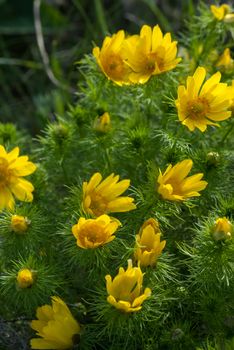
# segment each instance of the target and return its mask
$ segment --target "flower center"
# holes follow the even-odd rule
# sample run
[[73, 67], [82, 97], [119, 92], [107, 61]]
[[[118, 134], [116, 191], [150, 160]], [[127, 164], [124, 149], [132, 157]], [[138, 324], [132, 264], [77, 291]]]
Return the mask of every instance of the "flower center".
[[10, 180], [10, 177], [11, 173], [9, 169], [8, 170], [8, 165], [9, 165], [6, 159], [0, 157], [0, 186], [4, 186], [8, 184]]
[[88, 241], [93, 242], [91, 243], [102, 242], [103, 240], [103, 233], [99, 226], [97, 225], [90, 225], [90, 227], [87, 227], [87, 229], [86, 233]]
[[105, 63], [107, 72], [110, 77], [115, 79], [117, 80], [122, 78], [124, 74], [124, 64], [122, 59], [119, 55], [115, 55], [113, 54], [109, 56], [108, 55], [107, 59]]
[[99, 216], [107, 212], [107, 209], [108, 201], [100, 195], [95, 193], [96, 194], [92, 194], [91, 201], [91, 203], [90, 208], [95, 215], [95, 216]]
[[155, 53], [151, 53], [147, 55], [147, 59], [145, 67], [145, 69], [147, 72], [151, 72], [152, 73], [155, 69], [156, 58], [156, 54]]
[[209, 104], [207, 100], [203, 98], [198, 98], [194, 100], [188, 102], [187, 111], [188, 117], [194, 119], [203, 119], [207, 114], [209, 110]]

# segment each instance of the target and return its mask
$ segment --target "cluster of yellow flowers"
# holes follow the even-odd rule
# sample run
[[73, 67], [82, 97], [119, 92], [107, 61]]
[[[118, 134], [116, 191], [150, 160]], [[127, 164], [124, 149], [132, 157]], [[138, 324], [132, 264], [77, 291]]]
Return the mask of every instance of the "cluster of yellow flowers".
[[[94, 216], [90, 219], [80, 217], [76, 225], [72, 226], [72, 232], [76, 239], [79, 247], [85, 249], [93, 249], [108, 243], [115, 238], [114, 234], [120, 225], [119, 221], [108, 215], [107, 213], [124, 212], [136, 209], [133, 198], [120, 195], [130, 187], [130, 180], [119, 180], [119, 176], [112, 174], [103, 180], [100, 173], [95, 173], [88, 182], [83, 182], [83, 199], [82, 206], [85, 213]], [[134, 260], [139, 263], [137, 267], [132, 267], [132, 260], [129, 260], [127, 271], [120, 267], [119, 272], [113, 279], [110, 275], [106, 276], [107, 301], [116, 308], [128, 313], [140, 310], [145, 299], [150, 296], [151, 291], [148, 287], [142, 292], [143, 274], [140, 267], [154, 266], [166, 244], [165, 240], [160, 242], [161, 233], [158, 222], [151, 217], [142, 226], [136, 237]], [[31, 339], [31, 348], [36, 349], [67, 349], [73, 342], [73, 335], [80, 333], [80, 327], [73, 317], [65, 304], [61, 299], [53, 297], [53, 307], [45, 305], [37, 309], [37, 316], [39, 320], [32, 321], [32, 327], [41, 338]], [[36, 166], [28, 161], [28, 157], [18, 157], [19, 149], [15, 149], [8, 154], [1, 145], [2, 159], [1, 177], [2, 185], [2, 192], [7, 194], [4, 204], [6, 208], [13, 208], [8, 203], [12, 191], [19, 199], [29, 201], [33, 199], [32, 195], [33, 187], [31, 183], [21, 178], [35, 171]], [[197, 174], [186, 178], [192, 166], [192, 161], [188, 159], [179, 163], [174, 166], [170, 165], [162, 175], [161, 171], [158, 180], [158, 191], [164, 199], [179, 201], [195, 196], [199, 196], [198, 192], [206, 187], [207, 182], [201, 180], [203, 174]], [[36, 277], [35, 272], [27, 268], [19, 270], [17, 277], [18, 288], [29, 288], [34, 284]], [[21, 234], [27, 231], [30, 221], [25, 217], [12, 214], [11, 227], [14, 232]], [[63, 317], [67, 316], [65, 324]]]
[[211, 5], [210, 8], [211, 11], [216, 20], [220, 21], [229, 22], [233, 22], [234, 20], [234, 13], [231, 13], [231, 7], [227, 4], [222, 4], [221, 6]]
[[[170, 32], [164, 35], [158, 25], [152, 28], [144, 24], [138, 35], [127, 36], [122, 30], [110, 37], [106, 37], [101, 48], [94, 47], [93, 52], [99, 66], [106, 77], [119, 85], [144, 84], [153, 76], [174, 69], [181, 60], [177, 55], [177, 41], [172, 41]], [[115, 233], [121, 225], [120, 221], [108, 214], [127, 212], [137, 208], [133, 198], [121, 195], [130, 187], [130, 179], [120, 180], [119, 175], [111, 174], [104, 179], [100, 173], [96, 171], [88, 181], [83, 183], [82, 209], [85, 217], [81, 216], [71, 230], [76, 240], [77, 246], [82, 249], [95, 249], [109, 243], [115, 239]], [[139, 311], [143, 303], [151, 294], [150, 288], [143, 289], [143, 275], [142, 268], [155, 266], [166, 244], [166, 240], [161, 240], [161, 232], [158, 221], [153, 218], [148, 218], [142, 225], [135, 237], [133, 259], [135, 266], [130, 258], [127, 269], [120, 267], [117, 275], [113, 278], [109, 275], [105, 275], [107, 295], [107, 302], [117, 309], [127, 313]], [[218, 126], [217, 122], [230, 118], [234, 109], [234, 79], [231, 86], [220, 82], [222, 73], [218, 72], [206, 80], [206, 69], [198, 66], [193, 75], [187, 77], [186, 85], [179, 85], [175, 104], [180, 122], [192, 132], [197, 128], [204, 133], [208, 125]], [[81, 330], [79, 323], [75, 320], [67, 306], [59, 297], [52, 297], [52, 306], [45, 305], [37, 309], [37, 320], [32, 321], [31, 326], [40, 338], [31, 339], [31, 349], [67, 349], [73, 347], [75, 336], [80, 334]], [[1, 144], [0, 149], [0, 210], [4, 209], [13, 210], [15, 197], [21, 201], [29, 202], [33, 200], [34, 186], [22, 177], [32, 174], [36, 169], [36, 165], [28, 160], [28, 156], [19, 156], [19, 147], [14, 148], [9, 154]], [[169, 164], [164, 173], [160, 171], [155, 188], [162, 199], [172, 201], [184, 201], [192, 197], [200, 196], [200, 191], [204, 190], [208, 184], [203, 178], [203, 173], [198, 173], [188, 177], [194, 162], [190, 159], [185, 159], [174, 165]], [[212, 236], [216, 241], [229, 239], [232, 235], [233, 229], [231, 222], [225, 217], [216, 220], [212, 230]], [[25, 268], [19, 271], [16, 279], [18, 288], [30, 288], [36, 281], [35, 271]], [[11, 223], [11, 230], [17, 234], [24, 234], [28, 229], [30, 222], [26, 217], [12, 214]], [[216, 20], [231, 21], [234, 15], [230, 13], [230, 7], [225, 4], [219, 7], [211, 5], [211, 10]], [[108, 132], [110, 128], [110, 117], [107, 112], [94, 122], [94, 129], [99, 132]], [[216, 67], [233, 64], [228, 47], [217, 62]]]
[[[108, 213], [124, 212], [136, 209], [133, 198], [120, 196], [130, 186], [130, 180], [122, 180], [118, 182], [120, 176], [112, 174], [102, 181], [102, 177], [100, 173], [95, 173], [88, 182], [83, 182], [83, 209], [85, 213], [90, 214], [96, 218], [86, 219], [83, 217], [79, 218], [77, 224], [72, 227], [72, 232], [77, 240], [77, 245], [82, 248], [95, 248], [111, 241], [115, 238], [114, 234], [120, 225], [120, 222], [112, 217], [108, 216]], [[157, 182], [159, 183], [157, 190], [163, 199], [175, 201], [182, 201], [188, 198], [196, 196], [200, 196], [199, 191], [203, 190], [207, 185], [207, 181], [201, 181], [203, 174], [201, 173], [188, 177], [187, 176], [191, 169], [193, 164], [192, 159], [187, 159], [177, 163], [174, 167], [170, 164], [163, 174], [160, 172]], [[158, 223], [151, 224], [147, 223], [142, 229], [137, 237], [138, 242], [150, 241], [153, 245], [155, 241], [152, 237], [153, 232], [159, 232]], [[159, 236], [157, 236], [157, 241], [159, 241]], [[140, 256], [139, 251], [136, 256]]]
[[[83, 182], [83, 208], [84, 212], [95, 217], [90, 219], [79, 218], [78, 223], [72, 227], [72, 232], [77, 240], [77, 245], [81, 248], [85, 249], [96, 248], [110, 242], [115, 238], [114, 234], [120, 225], [119, 221], [113, 218], [108, 216], [108, 213], [129, 211], [137, 208], [132, 198], [119, 196], [130, 186], [130, 180], [123, 180], [119, 182], [119, 176], [112, 174], [102, 181], [101, 173], [95, 173], [88, 182]], [[132, 261], [129, 261], [128, 267], [126, 271], [121, 267], [117, 276], [112, 280], [110, 275], [106, 275], [106, 287], [109, 295], [107, 301], [118, 309], [127, 312], [132, 312], [140, 310], [142, 302], [150, 295], [150, 289], [146, 288], [143, 294], [141, 294], [143, 275], [140, 267], [154, 266], [157, 260], [165, 246], [166, 241], [160, 241], [161, 233], [158, 222], [154, 219], [150, 217], [142, 226], [139, 232], [136, 236], [136, 242], [134, 252], [134, 259], [138, 263], [138, 267], [132, 267]], [[201, 173], [188, 177], [187, 176], [191, 169], [193, 164], [192, 160], [187, 159], [173, 166], [169, 165], [163, 175], [160, 171], [157, 192], [165, 199], [175, 201], [182, 201], [190, 197], [199, 196], [199, 191], [203, 190], [207, 185], [207, 181], [201, 181], [203, 174]]]
[[[38, 319], [31, 322], [31, 326], [37, 333], [40, 338], [35, 338], [31, 339], [31, 349], [67, 349], [73, 346], [81, 331], [81, 325], [75, 320], [67, 306], [59, 297], [52, 297], [52, 306], [46, 305], [38, 308], [36, 315]], [[129, 313], [138, 311], [142, 308], [142, 304], [151, 294], [150, 288], [146, 288], [142, 291], [143, 275], [139, 265], [138, 267], [132, 267], [132, 260], [128, 260], [128, 266], [126, 271], [120, 266], [119, 273], [113, 278], [109, 275], [106, 276], [107, 301], [116, 308], [123, 312]], [[140, 260], [142, 266], [154, 265], [155, 261], [155, 252], [157, 257], [164, 248], [166, 242], [162, 241], [159, 245], [160, 233], [158, 223], [153, 219], [149, 219], [143, 224], [137, 237], [138, 248], [135, 252], [135, 257]], [[219, 240], [230, 239], [233, 231], [233, 226], [228, 219], [224, 217], [216, 220], [211, 232], [214, 239]], [[23, 269], [18, 275], [17, 280], [21, 288], [25, 288], [31, 286], [33, 282], [33, 272], [27, 269]]]
[[[119, 85], [128, 84], [142, 84], [147, 82], [152, 75], [156, 75], [175, 68], [180, 61], [176, 56], [177, 50], [176, 48], [177, 42], [171, 42], [171, 37], [168, 32], [163, 38], [160, 28], [156, 26], [152, 29], [146, 25], [142, 27], [140, 34], [125, 38], [124, 32], [121, 31], [111, 37], [106, 37], [101, 50], [97, 47], [93, 48], [93, 53], [104, 74], [110, 79]], [[218, 72], [213, 75], [204, 83], [206, 75], [206, 69], [203, 67], [198, 67], [193, 75], [188, 77], [186, 87], [182, 85], [178, 87], [178, 96], [175, 103], [178, 113], [178, 117], [182, 124], [187, 126], [190, 131], [194, 131], [196, 127], [203, 132], [207, 129], [207, 125], [212, 125], [219, 126], [216, 122], [225, 120], [231, 117], [232, 113], [231, 108], [234, 98], [232, 89], [224, 83], [220, 83], [222, 73]], [[216, 66], [224, 64], [227, 60], [231, 65], [230, 50], [228, 49], [220, 59]], [[106, 122], [104, 127], [104, 120], [100, 119], [100, 129], [107, 131], [106, 125], [111, 124], [108, 116], [104, 114]]]
[[139, 35], [126, 36], [123, 30], [119, 31], [111, 37], [106, 37], [101, 48], [97, 47], [93, 48], [93, 54], [106, 77], [119, 85], [128, 84], [143, 84], [147, 82], [151, 76], [160, 74], [175, 68], [181, 59], [176, 57], [177, 53], [177, 41], [172, 41], [170, 32], [164, 35], [158, 25], [153, 28], [153, 29], [147, 25], [144, 25], [141, 30]]

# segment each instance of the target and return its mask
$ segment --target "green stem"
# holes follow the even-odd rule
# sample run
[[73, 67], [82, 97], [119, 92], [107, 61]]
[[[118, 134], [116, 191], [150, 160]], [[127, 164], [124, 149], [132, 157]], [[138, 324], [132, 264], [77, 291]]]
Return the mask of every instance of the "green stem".
[[99, 23], [103, 36], [105, 36], [108, 32], [108, 28], [107, 24], [103, 7], [102, 1], [100, 0], [94, 0], [95, 8], [97, 16], [97, 19]]
[[143, 2], [147, 5], [158, 20], [162, 26], [162, 28], [166, 31], [172, 32], [172, 27], [170, 23], [166, 17], [155, 3], [155, 1], [151, 0], [143, 0]]
[[109, 148], [105, 148], [105, 158], [107, 163], [107, 167], [110, 172], [111, 172], [111, 161], [109, 152]]

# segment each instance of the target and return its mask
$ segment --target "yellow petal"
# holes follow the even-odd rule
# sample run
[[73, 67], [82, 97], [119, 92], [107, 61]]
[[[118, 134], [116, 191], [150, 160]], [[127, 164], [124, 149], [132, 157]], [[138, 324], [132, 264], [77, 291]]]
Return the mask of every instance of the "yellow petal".
[[152, 30], [150, 26], [146, 25], [144, 25], [141, 30], [140, 32], [140, 36], [141, 38], [145, 38], [146, 47], [146, 51], [149, 52], [151, 51], [152, 39]]
[[101, 181], [102, 179], [102, 175], [98, 172], [94, 174], [89, 181], [86, 188], [86, 193], [88, 193], [94, 189]]
[[[20, 164], [19, 165], [17, 161], [15, 162], [9, 166], [9, 169], [13, 169], [14, 171], [14, 175], [18, 177], [19, 176], [26, 176], [32, 174], [36, 169], [37, 168], [35, 164], [31, 162], [23, 162]], [[18, 158], [18, 159], [19, 160], [21, 157]]]
[[19, 147], [15, 147], [12, 151], [7, 154], [7, 160], [10, 162], [14, 160], [18, 157], [19, 153]]
[[120, 197], [108, 203], [107, 208], [109, 212], [123, 212], [130, 211], [136, 209], [136, 205], [133, 203], [134, 199], [129, 197]]
[[19, 178], [16, 184], [10, 186], [11, 190], [16, 197], [18, 199], [22, 201], [30, 202], [33, 200], [33, 196], [31, 192], [35, 189], [34, 188], [32, 184], [28, 181], [24, 179]]
[[207, 116], [207, 118], [208, 118], [215, 121], [220, 121], [225, 120], [231, 117], [232, 116], [232, 112], [230, 111], [224, 111], [223, 112], [213, 113], [215, 112], [211, 113], [210, 112]]
[[0, 210], [6, 208], [10, 210], [12, 210], [14, 208], [14, 204], [15, 202], [10, 190], [6, 187], [2, 187], [0, 193]]
[[62, 347], [61, 349], [60, 344], [55, 343], [55, 342], [39, 338], [34, 338], [30, 340], [30, 344], [32, 349], [36, 349], [40, 350], [41, 349], [55, 350], [66, 349]]
[[206, 81], [201, 90], [200, 95], [200, 96], [204, 96], [205, 94], [209, 93], [209, 91], [215, 87], [220, 81], [221, 77], [221, 73], [220, 72], [216, 72], [215, 74]]
[[172, 173], [171, 177], [175, 178], [178, 182], [182, 181], [188, 174], [190, 171], [193, 165], [193, 161], [190, 159], [186, 159], [176, 164], [172, 169]]
[[206, 75], [206, 71], [204, 67], [198, 67], [195, 72], [193, 76], [195, 85], [194, 90], [194, 96], [192, 97], [196, 97], [198, 94], [201, 88], [201, 86], [204, 80]]

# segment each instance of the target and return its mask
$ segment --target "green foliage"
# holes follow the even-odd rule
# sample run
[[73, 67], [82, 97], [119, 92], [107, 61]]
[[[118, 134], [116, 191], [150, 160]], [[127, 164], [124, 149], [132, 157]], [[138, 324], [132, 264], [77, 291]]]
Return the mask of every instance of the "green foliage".
[[[0, 212], [0, 296], [1, 300], [0, 313], [5, 329], [3, 334], [14, 332], [5, 326], [16, 323], [17, 334], [25, 339], [22, 349], [27, 348], [24, 328], [29, 327], [23, 320], [34, 319], [37, 306], [49, 304], [51, 296], [61, 296], [81, 324], [81, 334], [73, 349], [184, 350], [231, 350], [233, 346], [234, 240], [232, 231], [229, 239], [215, 240], [213, 232], [216, 219], [226, 217], [234, 226], [234, 194], [233, 187], [234, 154], [232, 148], [233, 119], [220, 122], [221, 128], [209, 126], [205, 134], [197, 130], [191, 132], [179, 121], [175, 104], [178, 86], [185, 83], [185, 78], [193, 73], [198, 64], [206, 66], [209, 76], [218, 70], [211, 56], [212, 51], [217, 50], [219, 56], [226, 46], [231, 46], [230, 24], [215, 20], [208, 6], [201, 3], [198, 14], [191, 17], [180, 43], [184, 62], [175, 69], [153, 77], [146, 84], [119, 86], [108, 80], [101, 71], [92, 55], [87, 55], [77, 63], [79, 79], [76, 98], [67, 97], [68, 91], [53, 90], [35, 99], [39, 115], [46, 120], [51, 107], [54, 112], [41, 134], [33, 142], [12, 124], [0, 124], [0, 142], [9, 151], [18, 145], [37, 165], [37, 169], [30, 179], [35, 188], [33, 203], [16, 203], [14, 210]], [[129, 212], [109, 213], [121, 222], [114, 240], [93, 249], [79, 248], [71, 229], [80, 218], [90, 219], [92, 214], [85, 212], [83, 182], [87, 183], [95, 172], [100, 172], [104, 179], [112, 173], [119, 175], [120, 180], [131, 179], [131, 185], [123, 195], [133, 197], [137, 208]], [[136, 267], [136, 237], [145, 221], [151, 218], [158, 221], [162, 240], [166, 240], [165, 248], [153, 266], [142, 267], [143, 275], [142, 290], [147, 287], [151, 289], [151, 295], [142, 304], [142, 308], [136, 312], [125, 313], [108, 303], [105, 282], [105, 275], [116, 276], [120, 267], [126, 267], [129, 258]], [[193, 163], [192, 174], [202, 173], [209, 186], [197, 196], [183, 201], [166, 201], [158, 192], [158, 177], [170, 164], [174, 165], [185, 159], [191, 159]], [[97, 21], [93, 25], [85, 13], [86, 3], [74, 0], [73, 5], [78, 8], [90, 34], [96, 24], [103, 33], [111, 28], [101, 1], [95, 1]], [[44, 3], [48, 17], [46, 22], [63, 27], [69, 25], [68, 20], [50, 5]], [[35, 280], [30, 288], [21, 288], [17, 282], [17, 274], [23, 269], [31, 269]], [[20, 234], [13, 231], [11, 225], [12, 215], [25, 216], [29, 222], [27, 230]], [[105, 111], [110, 114], [111, 126], [109, 131], [101, 133], [95, 129], [95, 122]], [[156, 15], [167, 29], [170, 23], [152, 1], [143, 1]], [[67, 82], [55, 54], [52, 64], [53, 70], [62, 82]], [[233, 69], [231, 74], [224, 72], [222, 81], [230, 83], [233, 76]], [[196, 12], [190, 1], [190, 13]]]
[[[13, 314], [17, 312], [25, 314], [31, 317], [33, 316], [35, 308], [43, 302], [50, 300], [50, 296], [55, 294], [57, 292], [59, 285], [64, 284], [58, 275], [56, 266], [51, 262], [48, 265], [48, 260], [43, 257], [43, 252], [36, 258], [29, 255], [26, 261], [23, 257], [18, 257], [17, 261], [11, 261], [11, 267], [3, 270], [1, 277], [1, 291], [2, 297], [6, 304], [11, 306]], [[30, 288], [20, 288], [17, 283], [17, 273], [23, 269], [28, 269], [32, 271], [34, 276], [34, 282]], [[10, 313], [6, 308], [5, 312]], [[6, 306], [2, 305], [4, 311], [5, 307]]]

